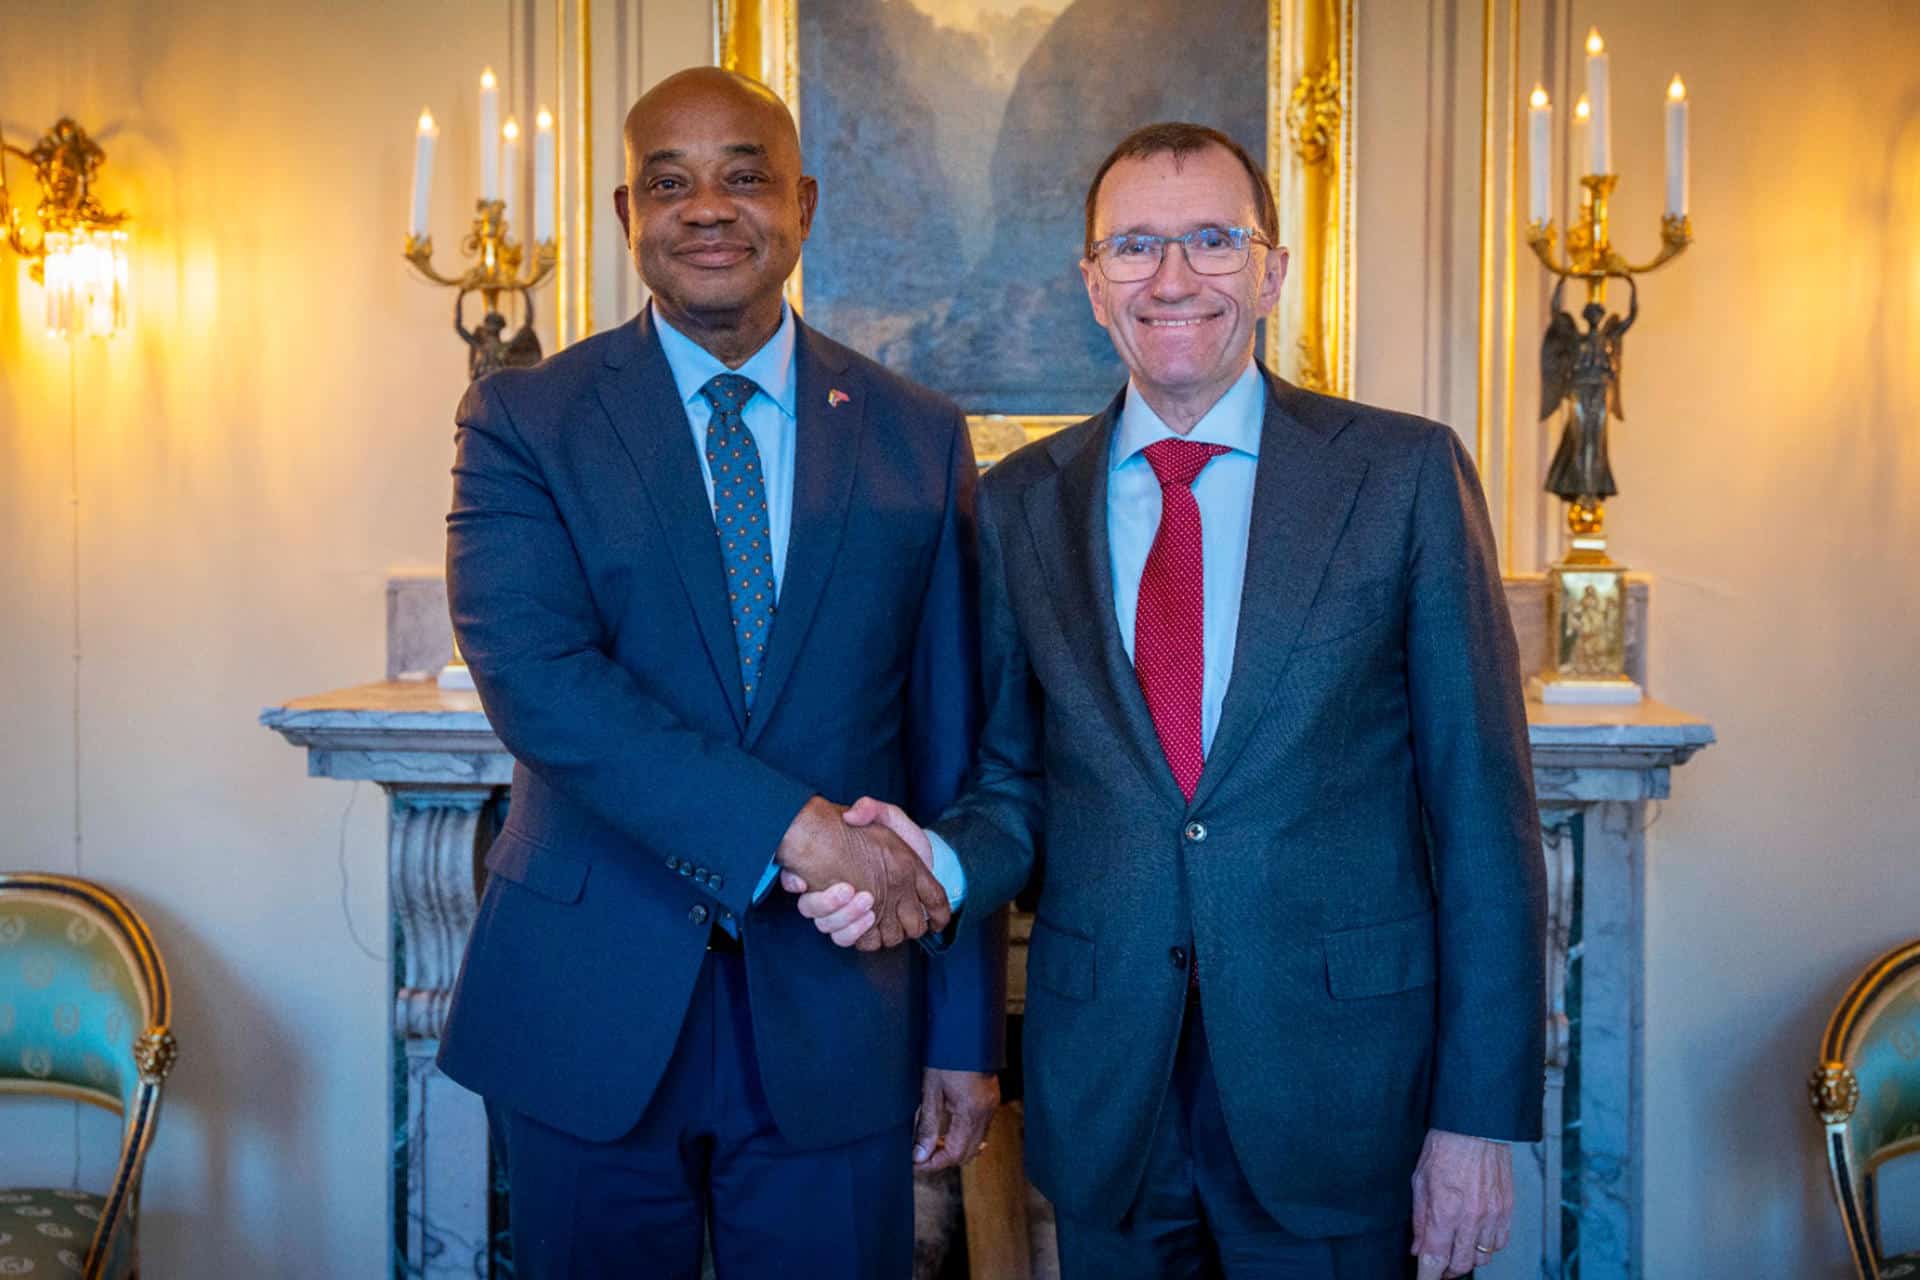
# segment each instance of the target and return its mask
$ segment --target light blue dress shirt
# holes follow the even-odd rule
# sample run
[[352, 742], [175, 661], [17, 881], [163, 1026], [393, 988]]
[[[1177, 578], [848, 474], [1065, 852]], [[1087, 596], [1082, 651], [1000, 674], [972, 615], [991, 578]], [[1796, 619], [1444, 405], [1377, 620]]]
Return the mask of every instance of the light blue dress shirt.
[[743, 407], [742, 418], [759, 451], [766, 492], [769, 536], [776, 596], [783, 582], [791, 525], [797, 434], [796, 402], [797, 398], [796, 336], [793, 317], [783, 302], [781, 322], [773, 337], [737, 369], [730, 369], [721, 360], [675, 329], [654, 308], [653, 321], [687, 417], [709, 504], [713, 503], [714, 485], [707, 454], [707, 436], [713, 408], [701, 390], [716, 376], [730, 372], [752, 380], [759, 389]]
[[1203, 751], [1211, 748], [1234, 659], [1266, 389], [1257, 368], [1252, 363], [1183, 438], [1167, 426], [1130, 382], [1110, 448], [1107, 516], [1114, 604], [1120, 638], [1130, 662], [1134, 655], [1134, 633], [1141, 577], [1162, 516], [1162, 490], [1143, 449], [1160, 440], [1174, 438], [1225, 446], [1230, 450], [1211, 459], [1192, 485], [1202, 522], [1204, 684], [1202, 710]]
[[[733, 369], [676, 329], [654, 308], [652, 318], [690, 427], [694, 449], [711, 508], [714, 495], [713, 477], [705, 455], [712, 407], [701, 391], [712, 378], [728, 372], [753, 380], [758, 389], [742, 409], [742, 418], [760, 454], [768, 508], [768, 530], [777, 601], [783, 581], [790, 536], [797, 450], [797, 396], [796, 327], [791, 311], [783, 302], [781, 322], [774, 335], [739, 368]], [[964, 875], [952, 850], [937, 845], [932, 870], [956, 908], [964, 895]], [[778, 876], [778, 863], [771, 860], [755, 892], [755, 901], [763, 897]]]
[[[1233, 666], [1260, 439], [1265, 413], [1265, 381], [1251, 361], [1243, 373], [1184, 438], [1170, 430], [1130, 382], [1110, 444], [1107, 513], [1113, 593], [1119, 634], [1130, 662], [1133, 657], [1135, 620], [1141, 576], [1160, 522], [1162, 502], [1160, 484], [1142, 450], [1160, 439], [1181, 438], [1226, 446], [1231, 451], [1214, 457], [1192, 485], [1202, 522], [1204, 615], [1203, 749], [1210, 749]], [[936, 870], [950, 862], [964, 893], [964, 872], [946, 839], [930, 831]], [[943, 875], [951, 899], [959, 900]]]

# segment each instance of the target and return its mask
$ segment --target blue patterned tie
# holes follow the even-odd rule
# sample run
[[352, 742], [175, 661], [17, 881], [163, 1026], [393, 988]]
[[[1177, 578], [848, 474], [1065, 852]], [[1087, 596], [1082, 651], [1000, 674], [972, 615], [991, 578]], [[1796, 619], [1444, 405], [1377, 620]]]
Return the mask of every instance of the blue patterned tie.
[[765, 485], [757, 446], [743, 419], [743, 408], [759, 389], [753, 380], [731, 373], [714, 376], [700, 391], [713, 409], [707, 429], [707, 459], [712, 480], [716, 530], [724, 564], [746, 708], [751, 715], [767, 636], [776, 608], [776, 589]]

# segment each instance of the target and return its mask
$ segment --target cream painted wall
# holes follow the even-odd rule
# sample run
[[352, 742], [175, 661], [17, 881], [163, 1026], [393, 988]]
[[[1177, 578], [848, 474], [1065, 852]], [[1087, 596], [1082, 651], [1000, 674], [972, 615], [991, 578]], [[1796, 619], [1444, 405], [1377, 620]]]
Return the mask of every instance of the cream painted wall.
[[[464, 352], [448, 328], [449, 294], [411, 281], [400, 259], [415, 114], [429, 101], [443, 125], [435, 223], [444, 261], [477, 178], [472, 125], [478, 67], [506, 67], [507, 3], [305, 4], [255, 0], [75, 0], [0, 8], [0, 121], [10, 142], [30, 142], [62, 112], [72, 112], [107, 148], [106, 198], [135, 210], [132, 332], [107, 346], [54, 344], [39, 331], [37, 287], [0, 251], [0, 780], [0, 866], [83, 871], [125, 894], [152, 922], [175, 981], [181, 1055], [149, 1166], [142, 1233], [152, 1276], [376, 1276], [386, 1267], [387, 968], [355, 947], [341, 913], [341, 851], [359, 934], [385, 956], [384, 803], [376, 788], [306, 779], [304, 758], [255, 723], [264, 704], [378, 677], [383, 667], [384, 582], [391, 569], [440, 562], [453, 407], [465, 384]], [[0, 1115], [0, 1178], [73, 1175], [76, 1121], [66, 1106]], [[707, 55], [707, 10], [696, 5], [649, 14], [624, 28], [650, 74]], [[83, 843], [77, 853], [69, 428], [78, 421], [80, 679], [77, 788]], [[610, 208], [602, 216], [603, 280], [619, 260]], [[618, 167], [602, 160], [602, 201]]]
[[[1581, 35], [1598, 22], [1614, 54], [1618, 237], [1635, 257], [1653, 247], [1661, 201], [1661, 95], [1668, 76], [1683, 71], [1692, 96], [1694, 248], [1644, 286], [1642, 319], [1627, 340], [1626, 423], [1616, 426], [1614, 464], [1624, 495], [1608, 505], [1618, 558], [1654, 576], [1653, 694], [1714, 721], [1721, 742], [1681, 770], [1649, 833], [1646, 1052], [1647, 1274], [1655, 1279], [1849, 1274], [1803, 1085], [1826, 1014], [1853, 974], [1882, 949], [1920, 934], [1920, 707], [1910, 603], [1920, 591], [1920, 10], [1867, 0], [1813, 7], [1782, 0], [1622, 0], [1542, 6], [1530, 2], [1524, 80], [1547, 79], [1539, 23]], [[1359, 389], [1364, 397], [1447, 415], [1471, 441], [1477, 179], [1479, 5], [1361, 4]], [[1529, 397], [1542, 315], [1521, 326], [1522, 413]], [[1421, 279], [1437, 277], [1456, 291], [1423, 313], [1407, 306]], [[1543, 462], [1523, 430], [1522, 495], [1538, 484]], [[1435, 394], [1431, 352], [1441, 350], [1456, 394]], [[1518, 562], [1527, 564], [1537, 520], [1522, 519]], [[1522, 299], [1541, 294], [1538, 269], [1522, 275]], [[1434, 127], [1451, 106], [1454, 133]]]
[[[437, 216], [443, 244], [460, 226], [451, 192], [472, 189], [472, 68], [504, 61], [506, 6], [103, 2], [0, 15], [0, 121], [16, 142], [69, 110], [99, 132], [110, 154], [108, 197], [137, 209], [135, 331], [109, 347], [65, 349], [39, 336], [31, 287], [0, 263], [0, 701], [0, 864], [83, 870], [126, 893], [153, 919], [174, 970], [184, 1051], [149, 1178], [144, 1229], [152, 1274], [373, 1275], [384, 1261], [385, 968], [356, 950], [339, 910], [342, 847], [360, 934], [384, 953], [383, 826], [379, 793], [306, 779], [300, 757], [253, 723], [262, 704], [378, 674], [386, 572], [439, 560], [450, 408], [465, 379], [441, 293], [408, 281], [395, 252], [410, 162], [407, 122], [429, 100], [445, 125]], [[1620, 557], [1656, 575], [1655, 694], [1714, 720], [1723, 741], [1682, 771], [1649, 839], [1649, 1276], [1841, 1275], [1839, 1243], [1800, 1089], [1824, 1012], [1860, 964], [1917, 928], [1920, 712], [1904, 603], [1920, 593], [1920, 430], [1920, 61], [1920, 13], [1893, 2], [1826, 6], [1816, 26], [1789, 0], [1614, 1], [1565, 13], [1567, 30], [1600, 20], [1615, 50], [1625, 226], [1643, 244], [1657, 210], [1658, 91], [1677, 66], [1695, 92], [1694, 250], [1649, 285], [1631, 349], [1615, 518]], [[1362, 4], [1359, 391], [1367, 398], [1443, 414], [1472, 434], [1476, 34], [1474, 5]], [[705, 5], [679, 0], [634, 19], [641, 84], [709, 53]], [[78, 419], [82, 591], [78, 795], [85, 843], [76, 861], [68, 428]], [[64, 1110], [0, 1132], [0, 1174], [22, 1162], [70, 1173], [74, 1124]], [[619, 247], [603, 214], [600, 288], [613, 289]], [[602, 98], [601, 187], [612, 186], [611, 106]], [[602, 316], [623, 314], [639, 296], [601, 293]], [[1539, 330], [1522, 326], [1522, 369]]]

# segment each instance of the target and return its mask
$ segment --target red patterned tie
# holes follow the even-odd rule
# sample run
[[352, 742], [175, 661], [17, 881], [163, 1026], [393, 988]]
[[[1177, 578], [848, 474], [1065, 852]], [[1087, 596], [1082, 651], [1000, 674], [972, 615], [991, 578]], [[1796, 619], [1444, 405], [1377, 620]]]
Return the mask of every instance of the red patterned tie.
[[1204, 592], [1201, 514], [1190, 486], [1212, 458], [1230, 450], [1225, 446], [1171, 438], [1155, 442], [1143, 450], [1162, 488], [1162, 516], [1141, 577], [1136, 611], [1134, 657], [1137, 676], [1169, 766], [1184, 797], [1191, 801], [1203, 768]]

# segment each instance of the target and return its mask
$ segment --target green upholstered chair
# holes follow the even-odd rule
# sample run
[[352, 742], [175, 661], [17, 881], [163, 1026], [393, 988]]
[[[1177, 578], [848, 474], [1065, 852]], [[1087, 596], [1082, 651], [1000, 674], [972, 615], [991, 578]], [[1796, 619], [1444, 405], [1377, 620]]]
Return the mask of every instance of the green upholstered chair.
[[1822, 1041], [1821, 1060], [1809, 1082], [1811, 1104], [1823, 1123], [1832, 1186], [1844, 1223], [1856, 1271], [1861, 1280], [1920, 1279], [1920, 1252], [1887, 1257], [1881, 1253], [1875, 1174], [1889, 1159], [1920, 1151], [1920, 939], [1883, 954], [1856, 979], [1832, 1015]]
[[125, 1277], [138, 1275], [136, 1227], [141, 1172], [157, 1120], [163, 1082], [177, 1054], [166, 971], [144, 922], [113, 894], [85, 880], [40, 873], [0, 873], [0, 1094], [26, 1094], [86, 1101], [124, 1117], [120, 1155], [111, 1185], [103, 1195], [71, 1190], [0, 1187], [0, 1277]]

